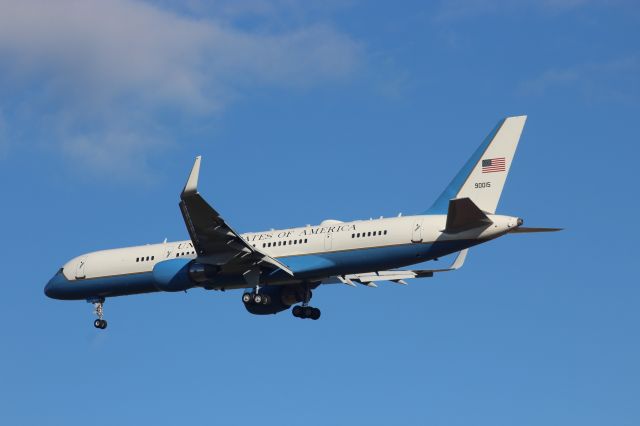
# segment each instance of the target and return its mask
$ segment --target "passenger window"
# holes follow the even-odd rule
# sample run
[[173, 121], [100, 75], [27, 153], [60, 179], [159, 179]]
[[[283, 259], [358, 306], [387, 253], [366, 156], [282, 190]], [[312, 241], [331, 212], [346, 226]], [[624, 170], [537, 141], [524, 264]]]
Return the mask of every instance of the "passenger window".
[[357, 233], [357, 237], [360, 238], [360, 233]]
[[294, 245], [297, 244], [297, 240], [293, 240], [293, 243]]
[[368, 236], [370, 237], [371, 236], [371, 232], [368, 232]]
[[304, 239], [304, 243], [307, 243], [308, 240], [306, 239]]
[[154, 260], [154, 256], [151, 256], [151, 260], [153, 261]]
[[387, 235], [387, 230], [384, 230], [384, 235]]
[[176, 257], [179, 257], [179, 253], [176, 253]]
[[136, 258], [136, 262], [139, 262], [139, 258]]

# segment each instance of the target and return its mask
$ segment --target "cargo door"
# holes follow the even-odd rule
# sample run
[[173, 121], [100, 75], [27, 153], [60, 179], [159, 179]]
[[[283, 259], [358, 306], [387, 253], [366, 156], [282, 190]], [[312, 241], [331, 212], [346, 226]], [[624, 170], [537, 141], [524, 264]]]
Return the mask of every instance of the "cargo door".
[[422, 230], [422, 224], [423, 220], [421, 217], [420, 219], [416, 219], [413, 224], [412, 235], [411, 241], [415, 243], [418, 243], [423, 241]]
[[324, 247], [325, 251], [328, 251], [332, 249], [332, 247], [333, 233], [326, 233], [324, 239]]

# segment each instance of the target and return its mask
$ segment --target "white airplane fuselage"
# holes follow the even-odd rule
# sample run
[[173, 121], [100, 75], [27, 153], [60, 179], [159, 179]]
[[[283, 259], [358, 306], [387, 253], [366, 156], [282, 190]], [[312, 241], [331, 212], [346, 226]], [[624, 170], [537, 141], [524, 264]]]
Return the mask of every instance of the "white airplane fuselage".
[[[452, 234], [444, 233], [447, 215], [418, 215], [345, 222], [326, 220], [319, 225], [241, 234], [242, 238], [254, 247], [286, 264], [294, 272], [294, 276], [283, 273], [263, 277], [261, 285], [282, 285], [305, 281], [322, 282], [338, 275], [368, 272], [403, 267], [435, 259], [496, 238], [519, 226], [518, 217], [490, 215], [491, 225]], [[154, 281], [153, 271], [156, 264], [171, 259], [185, 259], [198, 263], [198, 258], [193, 243], [188, 240], [97, 251], [81, 255], [67, 262], [50, 282], [45, 291], [51, 297], [63, 299], [90, 299], [159, 291]], [[223, 268], [212, 280], [208, 280], [202, 287], [220, 290], [252, 287], [243, 279], [242, 271], [227, 270]]]

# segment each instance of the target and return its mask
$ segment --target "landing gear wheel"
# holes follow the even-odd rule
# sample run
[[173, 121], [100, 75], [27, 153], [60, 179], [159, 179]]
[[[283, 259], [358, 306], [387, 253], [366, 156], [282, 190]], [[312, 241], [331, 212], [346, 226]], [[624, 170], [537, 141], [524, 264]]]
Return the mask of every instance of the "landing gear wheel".
[[293, 307], [292, 312], [293, 316], [297, 318], [304, 318], [302, 317], [303, 313], [303, 309], [301, 306], [297, 305]]
[[101, 329], [105, 329], [107, 326], [107, 321], [102, 319], [96, 319], [94, 322], [94, 327]]
[[305, 319], [310, 319], [315, 320], [319, 319], [321, 314], [319, 309], [314, 307], [306, 306], [300, 306], [298, 305], [293, 307], [292, 312], [293, 316], [298, 318]]
[[256, 304], [262, 304], [264, 299], [262, 295], [258, 294], [254, 294], [253, 297], [253, 302]]
[[312, 311], [310, 316], [308, 317], [311, 318], [313, 320], [317, 320], [320, 318], [321, 314], [320, 310], [317, 308], [312, 308]]
[[245, 292], [242, 297], [242, 301], [246, 304], [251, 302], [252, 300], [252, 294], [248, 292]]

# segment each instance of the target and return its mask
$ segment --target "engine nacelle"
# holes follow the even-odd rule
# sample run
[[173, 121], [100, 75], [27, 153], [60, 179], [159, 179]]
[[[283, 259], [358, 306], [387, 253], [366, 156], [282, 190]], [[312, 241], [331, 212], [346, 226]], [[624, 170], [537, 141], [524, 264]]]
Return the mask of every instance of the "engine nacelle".
[[155, 265], [153, 269], [153, 274], [156, 288], [159, 290], [169, 292], [183, 291], [192, 288], [213, 278], [217, 273], [219, 269], [214, 266], [197, 263], [191, 259], [183, 258], [177, 258], [160, 262]]
[[300, 286], [294, 285], [278, 286], [266, 286], [260, 288], [260, 294], [268, 295], [272, 301], [267, 305], [258, 305], [251, 303], [244, 303], [246, 310], [252, 314], [261, 315], [274, 314], [288, 309], [295, 304], [303, 301], [304, 291]]

